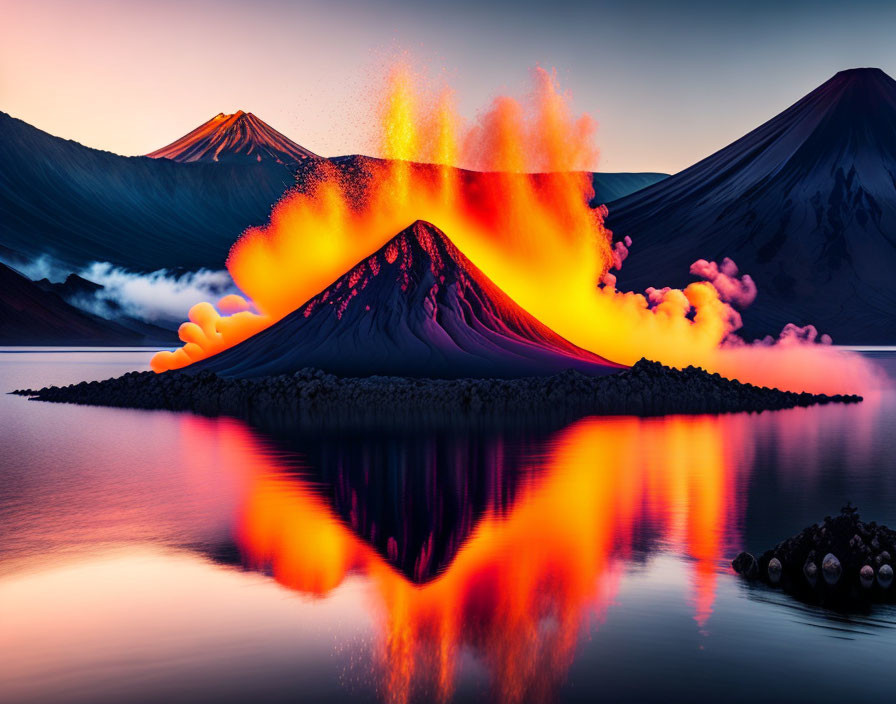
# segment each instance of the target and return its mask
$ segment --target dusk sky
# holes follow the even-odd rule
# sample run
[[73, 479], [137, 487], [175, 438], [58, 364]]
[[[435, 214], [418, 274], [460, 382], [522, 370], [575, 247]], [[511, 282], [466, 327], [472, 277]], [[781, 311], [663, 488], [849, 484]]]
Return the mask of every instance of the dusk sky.
[[787, 3], [653, 2], [421, 2], [417, 0], [294, 2], [276, 0], [195, 2], [31, 1], [0, 0], [0, 109], [51, 133], [126, 155], [143, 154], [167, 144], [219, 112], [250, 111], [310, 150], [325, 156], [370, 151], [368, 109], [388, 58], [407, 50], [436, 82], [444, 76], [456, 90], [462, 115], [469, 120], [498, 93], [525, 94], [531, 67], [556, 68], [562, 88], [571, 91], [575, 111], [590, 113], [599, 123], [600, 171], [678, 171], [737, 138], [797, 100], [840, 69], [874, 65], [896, 76], [896, 3], [856, 2]]

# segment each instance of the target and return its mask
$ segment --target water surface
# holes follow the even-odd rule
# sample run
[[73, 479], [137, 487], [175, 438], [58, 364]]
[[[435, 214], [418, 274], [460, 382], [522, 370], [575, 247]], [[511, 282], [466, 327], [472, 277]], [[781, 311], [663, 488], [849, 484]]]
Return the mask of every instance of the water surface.
[[[0, 700], [13, 702], [304, 701], [754, 701], [759, 696], [796, 701], [878, 700], [887, 693], [896, 638], [896, 611], [885, 606], [865, 615], [843, 616], [798, 604], [779, 592], [743, 584], [730, 572], [729, 559], [742, 548], [760, 551], [853, 500], [866, 518], [896, 526], [895, 394], [881, 391], [857, 406], [830, 406], [770, 413], [652, 419], [586, 418], [563, 428], [458, 429], [250, 427], [240, 421], [171, 413], [43, 404], [0, 395]], [[104, 378], [147, 365], [151, 351], [0, 351], [0, 388], [5, 390]], [[893, 366], [896, 356], [873, 353], [882, 365]]]

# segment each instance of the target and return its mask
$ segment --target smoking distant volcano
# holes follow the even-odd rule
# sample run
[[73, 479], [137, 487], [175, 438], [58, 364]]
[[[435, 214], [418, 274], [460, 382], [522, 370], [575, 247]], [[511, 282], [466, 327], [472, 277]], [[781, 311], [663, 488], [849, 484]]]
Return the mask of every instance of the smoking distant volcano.
[[615, 372], [622, 367], [574, 346], [529, 315], [500, 290], [461, 253], [440, 230], [420, 220], [404, 230], [325, 289], [278, 323], [230, 349], [188, 367], [189, 371], [211, 370], [227, 377], [252, 377], [290, 373], [307, 366], [346, 376], [391, 375], [442, 378], [481, 377], [504, 378], [549, 374], [572, 368], [592, 375]]
[[745, 319], [747, 334], [777, 333], [786, 323], [813, 324], [841, 343], [896, 342], [896, 290], [891, 283], [896, 260], [896, 81], [877, 68], [843, 70], [788, 109], [739, 140], [684, 171], [610, 205], [608, 224], [618, 237], [631, 236], [636, 245], [619, 278], [622, 288], [640, 290], [652, 285], [683, 285], [690, 265], [697, 258], [720, 260], [727, 255], [755, 279], [760, 293]]
[[284, 164], [293, 164], [318, 157], [314, 154], [297, 144], [252, 114], [240, 110], [233, 114], [220, 113], [171, 144], [147, 155], [153, 158], [165, 158], [180, 162], [252, 162], [273, 161]]

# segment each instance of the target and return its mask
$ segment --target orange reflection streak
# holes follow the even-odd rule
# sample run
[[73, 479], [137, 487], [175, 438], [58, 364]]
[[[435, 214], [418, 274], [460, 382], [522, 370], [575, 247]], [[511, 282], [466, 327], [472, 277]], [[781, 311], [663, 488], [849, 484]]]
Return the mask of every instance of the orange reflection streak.
[[[445, 571], [427, 584], [415, 584], [395, 570], [385, 558], [340, 520], [325, 500], [300, 477], [289, 475], [240, 422], [222, 421], [227, 431], [215, 434], [223, 457], [246, 477], [246, 495], [238, 519], [237, 539], [248, 565], [268, 571], [286, 587], [317, 597], [327, 596], [351, 571], [367, 576], [381, 622], [379, 648], [383, 694], [389, 702], [405, 702], [421, 691], [442, 702], [452, 697], [460, 653], [469, 652], [486, 666], [497, 699], [506, 703], [547, 699], [569, 670], [583, 625], [601, 617], [613, 601], [627, 560], [635, 554], [668, 545], [693, 559], [694, 616], [703, 631], [713, 608], [718, 570], [731, 549], [742, 514], [738, 492], [749, 458], [735, 436], [745, 427], [739, 417], [673, 417], [646, 421], [632, 418], [584, 419], [556, 435], [546, 459], [532, 462], [533, 479], [505, 516], [488, 511]], [[189, 432], [206, 427], [197, 420]]]

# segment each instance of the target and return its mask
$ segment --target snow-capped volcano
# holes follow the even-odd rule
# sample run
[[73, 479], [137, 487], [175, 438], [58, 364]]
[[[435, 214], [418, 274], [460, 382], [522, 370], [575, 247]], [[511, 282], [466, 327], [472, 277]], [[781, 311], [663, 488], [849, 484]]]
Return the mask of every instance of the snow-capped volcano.
[[315, 154], [294, 142], [251, 113], [241, 111], [231, 114], [220, 113], [176, 141], [147, 155], [153, 158], [165, 158], [180, 162], [218, 162], [273, 161], [286, 164], [298, 163], [310, 158], [317, 158]]

